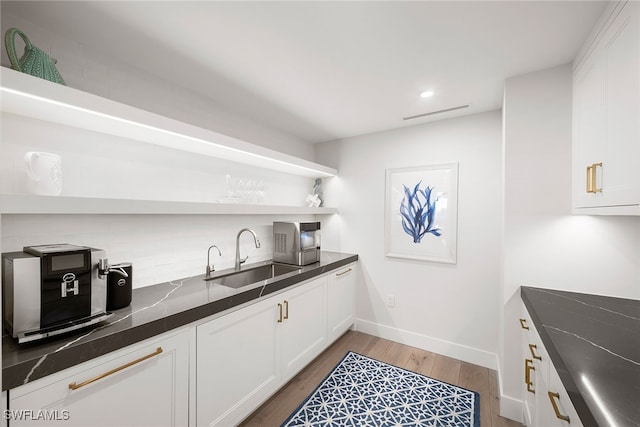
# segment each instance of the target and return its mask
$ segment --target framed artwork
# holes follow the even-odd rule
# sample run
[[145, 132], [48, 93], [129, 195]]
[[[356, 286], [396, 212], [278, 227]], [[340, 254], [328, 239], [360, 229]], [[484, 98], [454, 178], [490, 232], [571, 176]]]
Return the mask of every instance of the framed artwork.
[[456, 264], [458, 168], [458, 163], [414, 167], [386, 169], [385, 225], [385, 255], [391, 257]]

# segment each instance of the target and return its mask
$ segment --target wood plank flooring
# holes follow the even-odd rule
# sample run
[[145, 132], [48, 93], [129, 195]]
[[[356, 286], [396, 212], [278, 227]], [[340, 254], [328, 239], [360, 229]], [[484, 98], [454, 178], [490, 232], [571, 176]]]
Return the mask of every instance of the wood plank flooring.
[[482, 427], [517, 427], [522, 425], [498, 415], [499, 399], [497, 388], [497, 375], [495, 371], [475, 365], [359, 332], [349, 331], [304, 369], [277, 393], [246, 419], [240, 426], [246, 427], [253, 426], [279, 426], [319, 384], [329, 373], [334, 366], [343, 358], [348, 350], [443, 381], [479, 392], [480, 396], [480, 423]]

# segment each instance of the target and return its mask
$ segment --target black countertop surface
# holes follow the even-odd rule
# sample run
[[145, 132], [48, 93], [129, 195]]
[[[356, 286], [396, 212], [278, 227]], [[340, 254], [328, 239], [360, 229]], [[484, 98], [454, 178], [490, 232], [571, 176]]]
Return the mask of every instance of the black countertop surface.
[[[129, 307], [114, 311], [112, 317], [96, 326], [34, 343], [19, 344], [4, 331], [2, 339], [2, 390], [8, 390], [143, 340], [259, 299], [358, 260], [358, 255], [322, 251], [320, 262], [305, 266], [294, 272], [237, 289], [215, 284], [215, 280], [205, 281], [202, 275], [136, 289], [133, 292], [132, 302]], [[243, 270], [266, 263], [266, 262], [243, 266]], [[226, 270], [213, 273], [213, 277], [224, 274]]]
[[534, 323], [564, 386], [584, 426], [619, 427], [640, 426], [640, 301], [546, 289], [521, 287], [521, 297]]

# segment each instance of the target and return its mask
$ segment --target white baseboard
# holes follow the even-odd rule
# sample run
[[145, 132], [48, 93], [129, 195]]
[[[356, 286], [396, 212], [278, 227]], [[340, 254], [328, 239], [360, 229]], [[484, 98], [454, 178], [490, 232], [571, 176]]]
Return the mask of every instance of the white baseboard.
[[493, 353], [462, 345], [409, 331], [396, 328], [360, 319], [356, 319], [355, 329], [361, 332], [387, 339], [403, 344], [415, 347], [470, 363], [496, 370], [498, 369], [497, 355]]
[[498, 381], [500, 397], [500, 416], [522, 423], [524, 423], [524, 419], [523, 404], [522, 400], [511, 397], [504, 394], [502, 384], [503, 384], [501, 372], [498, 368], [497, 372], [498, 374]]
[[498, 385], [500, 392], [500, 416], [522, 423], [523, 422], [522, 401], [502, 394], [502, 381], [498, 367], [498, 361], [497, 354], [432, 337], [360, 319], [356, 319], [355, 330], [425, 350], [498, 371]]
[[500, 414], [501, 416], [518, 422], [523, 423], [523, 414], [522, 401], [515, 399], [505, 395], [501, 394], [500, 399]]

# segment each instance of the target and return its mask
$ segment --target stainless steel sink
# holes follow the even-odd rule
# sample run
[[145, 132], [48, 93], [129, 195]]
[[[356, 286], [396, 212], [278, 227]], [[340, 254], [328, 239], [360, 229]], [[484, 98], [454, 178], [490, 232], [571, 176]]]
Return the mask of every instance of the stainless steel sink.
[[270, 279], [289, 273], [299, 271], [301, 267], [271, 263], [238, 271], [233, 271], [228, 274], [215, 277], [207, 278], [205, 280], [218, 284], [236, 289], [245, 286]]

